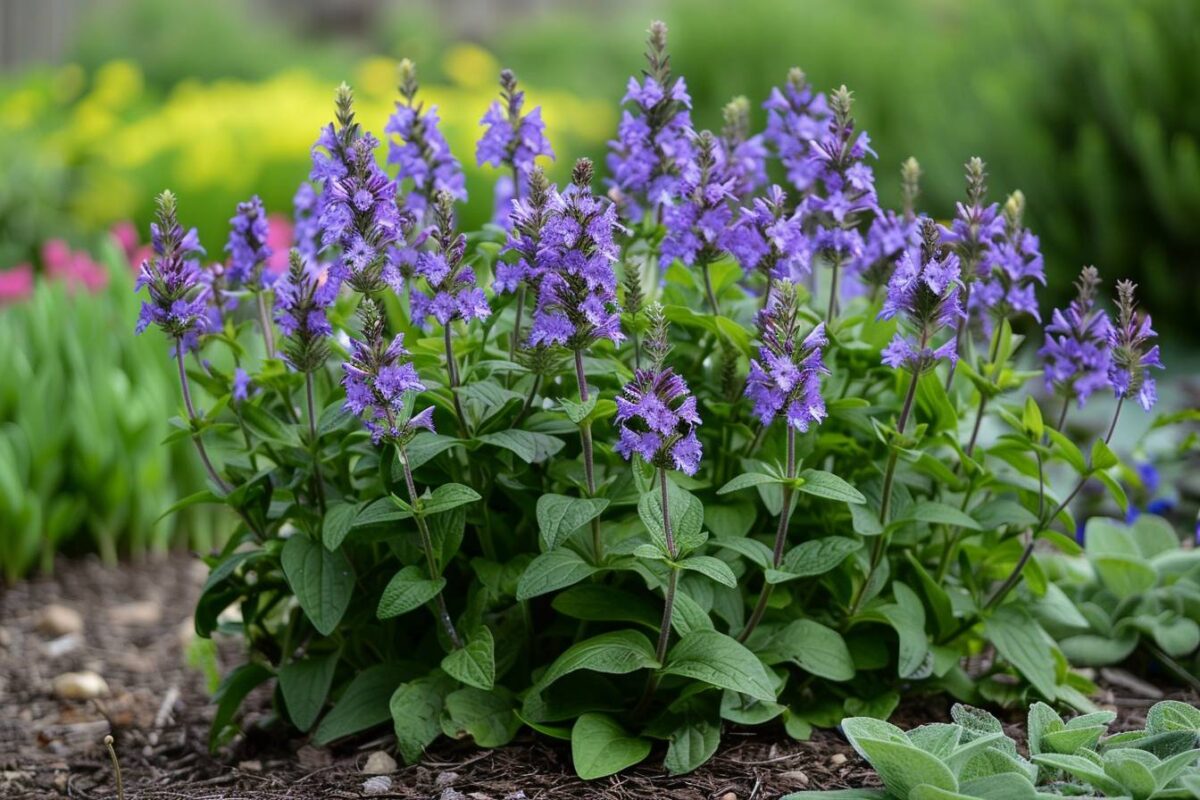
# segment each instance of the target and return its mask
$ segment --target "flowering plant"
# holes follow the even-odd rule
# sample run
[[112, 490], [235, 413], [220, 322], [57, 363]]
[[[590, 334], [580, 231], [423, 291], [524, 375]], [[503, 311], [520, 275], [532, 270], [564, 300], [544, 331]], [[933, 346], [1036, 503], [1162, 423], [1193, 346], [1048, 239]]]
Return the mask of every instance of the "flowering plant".
[[[968, 200], [945, 229], [916, 210], [918, 165], [906, 162], [904, 207], [884, 212], [875, 194], [868, 137], [854, 126], [850, 91], [816, 94], [796, 71], [766, 103], [772, 119], [766, 136], [750, 136], [742, 103], [733, 103], [723, 135], [692, 131], [685, 83], [670, 72], [665, 25], [653, 24], [645, 79], [629, 83], [629, 109], [612, 144], [610, 195], [597, 194], [591, 162], [579, 159], [567, 186], [552, 185], [536, 161], [547, 156], [541, 120], [505, 72], [477, 156], [513, 173], [506, 225], [459, 231], [453, 159], [436, 133], [437, 116], [416, 104], [415, 67], [403, 65], [392, 175], [378, 162], [377, 141], [356, 122], [351, 90], [338, 89], [334, 123], [321, 130], [299, 210], [309, 229], [283, 278], [233, 291], [274, 305], [274, 315], [227, 309], [172, 195], [164, 193], [141, 283], [149, 291], [140, 326], [158, 325], [173, 342], [186, 415], [177, 422], [211, 475], [211, 488], [180, 503], [224, 502], [241, 522], [213, 567], [195, 616], [201, 636], [221, 628], [221, 611], [237, 603], [250, 654], [219, 690], [214, 743], [232, 728], [238, 704], [255, 685], [276, 680], [279, 712], [322, 744], [392, 720], [401, 754], [411, 762], [441, 734], [499, 746], [524, 727], [569, 742], [579, 776], [598, 778], [643, 760], [662, 739], [668, 771], [690, 771], [715, 752], [723, 725], [780, 723], [797, 738], [851, 714], [889, 715], [902, 684], [987, 700], [1023, 693], [1086, 709], [1091, 685], [1046, 633], [1032, 607], [1047, 592], [1041, 544], [1077, 554], [1070, 503], [1093, 478], [1125, 505], [1110, 444], [1127, 397], [1149, 410], [1155, 398], [1150, 370], [1161, 366], [1149, 318], [1136, 308], [1132, 284], [1120, 284], [1115, 325], [1097, 323], [1095, 273], [1084, 270], [1080, 298], [1046, 330], [1047, 385], [1065, 404], [1056, 426], [1043, 422], [1032, 349], [1013, 328], [1021, 316], [1037, 318], [1038, 242], [1022, 226], [1023, 201], [989, 206], [982, 161], [968, 165]], [[1064, 431], [1065, 414], [1080, 401], [1097, 404], [1109, 386], [1114, 417], [1086, 455]], [[984, 672], [969, 672], [964, 658], [989, 643], [999, 655]], [[760, 187], [780, 159], [790, 187]]]

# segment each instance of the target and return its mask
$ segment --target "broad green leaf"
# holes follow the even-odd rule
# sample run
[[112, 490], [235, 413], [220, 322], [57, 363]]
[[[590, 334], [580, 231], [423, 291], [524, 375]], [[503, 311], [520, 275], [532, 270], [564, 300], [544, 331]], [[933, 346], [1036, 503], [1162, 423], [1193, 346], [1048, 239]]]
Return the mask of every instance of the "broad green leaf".
[[898, 797], [904, 798], [911, 797], [913, 788], [923, 784], [954, 793], [958, 788], [956, 779], [948, 767], [939, 759], [910, 744], [907, 740], [864, 738], [851, 740], [855, 747], [873, 767], [889, 792]]
[[721, 723], [716, 704], [703, 696], [694, 696], [683, 701], [678, 712], [673, 705], [678, 724], [669, 736], [669, 743], [664, 765], [670, 775], [679, 775], [692, 772], [711, 758], [720, 744]]
[[434, 599], [446, 584], [445, 578], [439, 577], [435, 580], [430, 580], [422, 569], [414, 565], [404, 567], [394, 575], [385, 588], [380, 598], [376, 614], [379, 619], [387, 619], [404, 614]]
[[596, 406], [599, 399], [599, 393], [590, 394], [588, 401], [584, 402], [577, 402], [563, 397], [559, 401], [560, 406], [572, 423], [578, 425], [592, 413]]
[[950, 525], [971, 530], [981, 530], [981, 526], [974, 518], [957, 508], [943, 503], [931, 501], [921, 501], [914, 505], [909, 513], [910, 518], [923, 522]]
[[855, 677], [855, 666], [848, 648], [840, 633], [812, 620], [802, 619], [793, 621], [780, 629], [771, 637], [769, 647], [771, 652], [798, 665], [814, 675], [834, 681], [848, 681]]
[[860, 492], [844, 480], [833, 473], [812, 469], [804, 469], [798, 477], [802, 480], [797, 487], [797, 491], [824, 498], [858, 505], [865, 504], [866, 499]]
[[585, 713], [579, 717], [572, 729], [571, 738], [572, 761], [577, 775], [584, 780], [591, 780], [611, 775], [643, 761], [650, 754], [651, 744], [647, 740], [629, 735], [620, 725], [607, 715], [598, 713]]
[[271, 670], [257, 662], [249, 662], [238, 667], [225, 676], [213, 697], [216, 709], [210, 730], [209, 741], [210, 750], [215, 751], [226, 737], [226, 729], [230, 727], [242, 702], [251, 691], [273, 676]]
[[758, 540], [745, 537], [718, 537], [710, 540], [711, 545], [724, 549], [729, 549], [742, 555], [761, 568], [766, 570], [772, 562], [773, 554], [770, 548]]
[[1095, 440], [1091, 449], [1091, 468], [1096, 471], [1103, 471], [1112, 468], [1120, 463], [1119, 459], [1104, 440], [1099, 438]]
[[691, 556], [678, 562], [678, 568], [698, 572], [725, 586], [732, 587], [737, 587], [737, 580], [729, 566], [723, 561], [712, 556]]
[[559, 452], [565, 445], [562, 439], [542, 433], [513, 429], [478, 436], [478, 441], [509, 450], [526, 463], [540, 463]]
[[533, 560], [526, 568], [519, 581], [517, 591], [517, 600], [521, 601], [571, 586], [596, 573], [598, 569], [585, 561], [574, 551], [567, 549], [559, 549], [543, 553]]
[[718, 496], [739, 491], [762, 484], [779, 483], [782, 481], [777, 477], [761, 473], [751, 472], [738, 475], [728, 482], [717, 491]]
[[657, 628], [662, 612], [647, 597], [612, 586], [604, 586], [583, 582], [555, 595], [552, 604], [553, 608], [558, 612], [577, 619], [585, 620], [638, 623], [651, 628]]
[[297, 533], [289, 538], [283, 547], [281, 559], [285, 575], [301, 607], [319, 633], [328, 636], [334, 631], [349, 605], [355, 580], [353, 567], [341, 551], [331, 552], [307, 536]]
[[692, 678], [720, 688], [735, 690], [765, 702], [774, 702], [776, 698], [773, 683], [759, 659], [748, 649], [731, 637], [713, 630], [695, 630], [682, 637], [669, 651], [663, 673]]
[[984, 621], [985, 636], [995, 645], [1000, 655], [1011, 664], [1047, 699], [1053, 700], [1057, 697], [1054, 661], [1048, 655], [1051, 642], [1036, 621], [1025, 609], [1005, 604]]
[[359, 509], [357, 504], [338, 502], [329, 505], [322, 523], [322, 540], [325, 548], [332, 551], [338, 549], [351, 529]]
[[903, 678], [912, 676], [924, 665], [928, 650], [928, 641], [925, 629], [925, 609], [919, 598], [912, 589], [902, 582], [896, 581], [893, 585], [894, 603], [884, 605], [879, 608], [879, 612], [885, 617], [897, 633], [899, 641], [899, 658], [897, 668], [898, 675]]
[[480, 626], [469, 638], [463, 647], [453, 650], [442, 659], [441, 668], [449, 676], [465, 684], [488, 691], [493, 687], [495, 679], [495, 664], [494, 641], [491, 631], [485, 626]]
[[429, 497], [421, 500], [421, 510], [427, 516], [443, 513], [460, 506], [474, 502], [480, 499], [480, 495], [469, 487], [455, 483], [449, 483], [438, 486]]
[[[688, 491], [668, 482], [668, 507], [673, 536], [677, 551], [675, 556], [682, 556], [699, 546], [704, 540], [702, 529], [704, 513], [702, 502]], [[663, 521], [661, 491], [655, 490], [642, 495], [638, 504], [639, 515], [654, 541], [664, 554], [670, 555], [667, 547]]]
[[714, 625], [707, 611], [694, 599], [682, 587], [675, 595], [672, 620], [672, 629], [682, 637], [694, 631], [714, 631]]
[[798, 577], [805, 577], [823, 575], [838, 566], [851, 554], [860, 549], [862, 545], [860, 541], [844, 537], [831, 536], [804, 542], [786, 553], [783, 564], [784, 570]]
[[1101, 767], [1087, 758], [1075, 755], [1055, 754], [1040, 754], [1032, 756], [1032, 761], [1039, 765], [1062, 770], [1074, 777], [1091, 785], [1107, 795], [1114, 796], [1125, 796], [1123, 788], [1120, 783], [1107, 776]]
[[1022, 421], [1025, 432], [1031, 441], [1037, 442], [1042, 440], [1044, 427], [1041, 411], [1033, 394], [1027, 396], [1023, 412]]
[[394, 726], [398, 748], [406, 763], [413, 764], [419, 760], [425, 748], [436, 739], [441, 732], [440, 720], [446, 695], [454, 688], [454, 683], [444, 675], [436, 672], [429, 676], [401, 684], [391, 696], [389, 707]]
[[398, 684], [408, 677], [406, 669], [394, 664], [377, 664], [357, 674], [317, 728], [314, 738], [316, 744], [323, 745], [381, 724], [390, 719], [389, 701]]
[[490, 748], [507, 745], [522, 725], [515, 711], [515, 700], [510, 691], [500, 686], [488, 692], [471, 686], [449, 693], [445, 698], [441, 728], [446, 735], [456, 739], [469, 735], [479, 747]]
[[659, 668], [652, 643], [644, 634], [633, 630], [620, 630], [601, 634], [571, 646], [548, 667], [536, 684], [539, 689], [544, 688], [565, 675], [582, 669], [609, 674], [626, 674], [640, 669]]
[[411, 469], [415, 471], [442, 453], [457, 445], [461, 445], [464, 440], [427, 431], [420, 431], [404, 449]]
[[537, 499], [536, 514], [542, 542], [547, 550], [553, 550], [559, 547], [572, 533], [600, 515], [609, 504], [608, 499], [596, 498], [578, 498], [555, 494], [544, 494]]
[[288, 715], [299, 731], [307, 732], [315, 721], [329, 693], [339, 656], [339, 652], [289, 663], [279, 669], [278, 680]]
[[1163, 733], [1177, 731], [1190, 731], [1200, 735], [1200, 710], [1190, 704], [1173, 700], [1165, 700], [1157, 703], [1147, 712], [1146, 729], [1151, 733]]

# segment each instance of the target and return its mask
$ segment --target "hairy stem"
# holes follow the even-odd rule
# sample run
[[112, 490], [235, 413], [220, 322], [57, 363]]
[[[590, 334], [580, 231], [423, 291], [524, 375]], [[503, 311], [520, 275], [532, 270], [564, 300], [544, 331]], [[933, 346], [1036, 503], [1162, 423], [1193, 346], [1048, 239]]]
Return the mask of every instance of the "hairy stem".
[[707, 301], [710, 307], [711, 313], [715, 316], [719, 315], [719, 308], [717, 299], [712, 285], [708, 260], [702, 260], [700, 264], [702, 272]]
[[[590, 421], [586, 420], [580, 424], [580, 434], [586, 484], [589, 497], [596, 497], [596, 488], [594, 469], [594, 453]], [[590, 398], [583, 363], [582, 351], [577, 349], [573, 352], [580, 403], [587, 403]], [[603, 545], [601, 537], [599, 517], [595, 517], [590, 522], [595, 563], [600, 564], [603, 560]]]
[[839, 275], [841, 262], [839, 258], [834, 258], [832, 265], [829, 302], [827, 311], [826, 322], [827, 325], [831, 323], [838, 310]]
[[318, 440], [314, 393], [314, 382], [312, 372], [305, 372], [307, 413], [309, 426], [309, 440], [310, 450], [313, 460], [315, 493], [322, 516], [324, 516], [326, 505], [322, 472], [320, 462], [320, 453]]
[[261, 329], [262, 328], [267, 358], [275, 358], [275, 350], [274, 333], [267, 307], [264, 291], [255, 292]]
[[[397, 447], [398, 452], [402, 465], [410, 504], [414, 505], [414, 517], [417, 523], [430, 580], [436, 580], [440, 577], [429, 531], [423, 513], [416, 509], [417, 493], [406, 451], [401, 447]], [[462, 641], [452, 621], [443, 593], [439, 591], [435, 597], [436, 610], [435, 615], [443, 627], [454, 649], [461, 649]]]
[[[176, 339], [176, 346], [177, 363], [183, 398], [188, 416], [189, 425], [194, 428], [197, 416], [191, 395], [184, 364], [183, 344], [181, 339]], [[199, 433], [194, 432], [191, 438], [207, 472], [212, 480], [222, 492], [227, 494], [230, 490], [230, 485], [223, 480], [217, 472], [208, 455]]]
[[444, 343], [447, 366], [447, 372], [450, 391], [461, 434], [466, 438], [468, 434], [466, 418], [458, 394], [459, 379], [458, 368], [453, 349], [451, 323], [447, 322], [444, 328]]
[[[789, 481], [783, 488], [783, 505], [779, 518], [773, 550], [773, 565], [777, 570], [782, 563], [792, 508], [793, 488]], [[749, 619], [738, 637], [738, 642], [745, 642], [760, 622], [767, 608], [774, 584], [764, 582], [758, 601]], [[787, 450], [786, 477], [790, 480], [795, 478], [796, 467], [795, 454], [795, 429], [790, 425], [787, 425]]]

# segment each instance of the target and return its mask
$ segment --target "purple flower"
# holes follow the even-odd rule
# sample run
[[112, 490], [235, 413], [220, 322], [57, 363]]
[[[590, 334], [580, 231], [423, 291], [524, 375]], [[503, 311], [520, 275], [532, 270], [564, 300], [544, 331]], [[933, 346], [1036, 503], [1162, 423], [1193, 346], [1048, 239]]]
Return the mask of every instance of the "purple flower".
[[1046, 328], [1045, 342], [1039, 353], [1043, 360], [1046, 390], [1056, 392], [1068, 399], [1076, 399], [1081, 408], [1090, 395], [1107, 384], [1110, 356], [1108, 347], [1111, 327], [1107, 313], [1095, 306], [1096, 290], [1100, 282], [1099, 274], [1094, 266], [1083, 267], [1076, 284], [1078, 294], [1066, 309], [1055, 309]]
[[1038, 238], [1021, 225], [1024, 207], [1024, 195], [1019, 191], [1013, 193], [1005, 204], [1002, 233], [985, 241], [979, 268], [981, 277], [968, 299], [968, 313], [980, 320], [986, 333], [990, 333], [990, 318], [1003, 319], [1026, 313], [1041, 321], [1034, 284], [1045, 284], [1044, 260], [1040, 251]]
[[286, 358], [293, 367], [303, 372], [311, 372], [323, 365], [329, 354], [329, 346], [326, 340], [333, 332], [325, 313], [335, 300], [339, 289], [338, 280], [327, 273], [323, 279], [314, 266], [305, 263], [298, 249], [294, 248], [290, 254], [289, 270], [277, 283], [275, 289], [275, 320], [286, 339], [283, 349]]
[[236, 367], [232, 387], [232, 399], [235, 403], [244, 401], [248, 398], [251, 385], [251, 380], [249, 374], [240, 367]]
[[732, 192], [739, 201], [743, 201], [767, 183], [766, 161], [768, 154], [762, 134], [750, 135], [750, 103], [744, 96], [737, 96], [724, 107], [724, 124], [720, 150], [725, 160], [725, 170], [732, 180]]
[[729, 250], [745, 270], [758, 270], [766, 277], [768, 285], [780, 280], [795, 281], [811, 273], [811, 252], [809, 238], [804, 234], [799, 214], [787, 212], [787, 195], [779, 185], [772, 185], [762, 197], [754, 199], [752, 207], [742, 208], [737, 224], [730, 232], [727, 242]]
[[230, 254], [229, 265], [226, 275], [230, 287], [246, 286], [256, 290], [272, 282], [274, 275], [262, 268], [273, 253], [267, 242], [269, 231], [268, 223], [261, 199], [253, 195], [248, 201], [238, 204], [235, 216], [230, 220], [231, 228], [225, 251]]
[[880, 214], [872, 169], [863, 162], [867, 156], [875, 156], [866, 133], [856, 133], [852, 112], [852, 94], [843, 86], [835, 92], [830, 103], [833, 113], [823, 132], [812, 141], [808, 158], [813, 177], [809, 195], [802, 201], [801, 212], [807, 226], [811, 226], [814, 253], [835, 264], [851, 263], [861, 257], [865, 245], [858, 226], [864, 213]]
[[294, 218], [293, 238], [294, 246], [299, 249], [301, 255], [306, 262], [313, 262], [317, 260], [320, 246], [319, 207], [319, 196], [311, 184], [306, 181], [300, 184], [293, 198]]
[[985, 164], [978, 158], [971, 158], [966, 165], [967, 203], [957, 203], [955, 216], [950, 227], [942, 230], [944, 241], [951, 246], [958, 255], [963, 271], [962, 280], [970, 292], [972, 283], [987, 276], [988, 270], [982, 266], [984, 254], [990, 243], [1004, 233], [1004, 221], [1000, 214], [998, 204], [984, 204], [987, 192]]
[[501, 260], [496, 262], [493, 291], [499, 294], [515, 292], [524, 284], [537, 289], [545, 264], [545, 256], [543, 244], [544, 231], [551, 217], [551, 207], [562, 203], [556, 190], [550, 185], [540, 167], [535, 167], [530, 177], [530, 189], [526, 197], [513, 201], [509, 222], [509, 233], [502, 253], [513, 253], [516, 259], [511, 263]]
[[693, 147], [689, 134], [692, 127], [690, 115], [691, 102], [684, 79], [672, 77], [667, 50], [667, 28], [661, 21], [651, 23], [646, 57], [649, 67], [642, 82], [631, 76], [622, 103], [633, 107], [625, 110], [617, 129], [617, 138], [610, 141], [606, 162], [611, 178], [609, 183], [617, 191], [623, 214], [629, 219], [640, 220], [647, 210], [653, 211], [678, 196], [678, 177], [683, 167], [693, 156]]
[[[476, 156], [478, 165], [488, 164], [498, 168], [504, 167], [513, 172], [512, 198], [525, 195], [530, 175], [539, 156], [554, 158], [553, 150], [545, 134], [545, 124], [541, 117], [541, 107], [535, 107], [527, 114], [522, 114], [525, 93], [518, 89], [516, 77], [511, 70], [505, 69], [500, 74], [501, 100], [492, 103], [479, 123], [487, 128], [477, 144]], [[495, 208], [494, 220], [500, 225], [507, 224], [509, 207], [506, 197]]]
[[754, 402], [754, 411], [763, 425], [769, 425], [781, 411], [786, 414], [787, 424], [802, 432], [806, 432], [811, 424], [819, 425], [826, 415], [825, 405], [820, 392], [822, 375], [829, 373], [822, 360], [822, 348], [828, 344], [823, 323], [819, 323], [802, 341], [798, 343], [800, 305], [794, 284], [786, 280], [779, 284], [768, 307], [759, 316], [761, 345], [758, 360], [752, 359], [744, 394]]
[[638, 370], [616, 399], [617, 411], [615, 418], [619, 437], [614, 449], [627, 460], [635, 454], [657, 467], [682, 471], [688, 475], [695, 475], [703, 452], [695, 430], [701, 423], [695, 398], [690, 392], [685, 381], [670, 368], [658, 367], [654, 369]]
[[769, 98], [762, 106], [768, 111], [767, 127], [763, 137], [772, 148], [786, 170], [788, 179], [801, 195], [808, 191], [819, 174], [820, 166], [811, 159], [812, 143], [827, 127], [830, 115], [824, 94], [814, 92], [807, 82], [805, 74], [798, 68], [791, 68], [783, 88], [773, 88]]
[[185, 232], [177, 221], [175, 196], [166, 190], [158, 198], [157, 222], [151, 225], [153, 256], [142, 263], [135, 285], [135, 291], [147, 288], [150, 302], [143, 301], [135, 331], [140, 334], [151, 324], [157, 325], [180, 346], [186, 349], [194, 349], [198, 344], [198, 337], [209, 329], [210, 320], [208, 302], [209, 289], [203, 282], [198, 259], [204, 252], [200, 245], [197, 231], [193, 228]]
[[887, 209], [874, 218], [864, 239], [861, 254], [848, 266], [847, 277], [868, 289], [872, 297], [876, 296], [878, 289], [886, 285], [895, 269], [897, 261], [904, 251], [920, 246], [922, 222], [920, 218], [911, 218]]
[[427, 326], [430, 316], [444, 327], [457, 318], [467, 321], [488, 317], [490, 308], [482, 289], [477, 288], [474, 270], [463, 264], [466, 247], [466, 237], [456, 232], [453, 216], [454, 197], [448, 192], [440, 190], [435, 197], [434, 219], [435, 225], [430, 235], [435, 248], [417, 253], [413, 271], [414, 276], [425, 280], [429, 292], [414, 288], [410, 289], [410, 310], [412, 321]]
[[395, 111], [385, 125], [384, 132], [400, 138], [390, 140], [388, 162], [397, 166], [397, 182], [411, 181], [411, 189], [404, 198], [405, 205], [416, 220], [424, 220], [437, 192], [447, 190], [457, 201], [465, 201], [467, 197], [464, 173], [439, 128], [438, 106], [430, 106], [426, 111], [423, 103], [415, 102], [418, 86], [416, 68], [412, 61], [405, 59], [400, 64], [400, 92], [405, 101], [396, 103]]
[[1151, 325], [1151, 316], [1137, 311], [1134, 293], [1137, 286], [1126, 279], [1117, 283], [1118, 299], [1118, 323], [1108, 331], [1108, 341], [1111, 357], [1108, 367], [1108, 380], [1118, 398], [1135, 397], [1144, 410], [1149, 411], [1157, 400], [1156, 383], [1150, 372], [1151, 368], [1163, 369], [1158, 346], [1152, 342], [1158, 337]]
[[663, 220], [667, 231], [660, 249], [664, 266], [676, 258], [689, 265], [713, 263], [728, 247], [730, 230], [733, 221], [732, 192], [734, 181], [724, 168], [717, 141], [709, 131], [703, 131], [697, 137], [697, 157], [685, 166], [679, 182], [681, 200], [664, 208]]
[[403, 444], [415, 434], [417, 428], [432, 429], [432, 408], [405, 420], [407, 394], [425, 390], [404, 346], [402, 332], [389, 341], [385, 338], [386, 316], [378, 297], [367, 297], [359, 311], [363, 321], [362, 339], [350, 339], [350, 359], [343, 364], [343, 385], [347, 394], [344, 409], [360, 417], [377, 445], [385, 440]]
[[616, 297], [616, 278], [613, 265], [620, 251], [613, 239], [619, 227], [614, 206], [610, 201], [595, 196], [591, 191], [592, 165], [589, 159], [581, 159], [574, 165], [572, 185], [551, 197], [549, 215], [542, 232], [538, 294], [529, 341], [531, 345], [559, 345], [581, 351], [603, 337], [617, 343], [625, 337], [620, 329], [620, 310]]
[[941, 329], [955, 326], [963, 314], [959, 296], [960, 282], [959, 257], [953, 252], [943, 253], [937, 225], [929, 220], [924, 220], [921, 246], [904, 251], [888, 284], [886, 298], [878, 317], [886, 320], [899, 315], [910, 330], [907, 335], [899, 330], [883, 353], [883, 363], [894, 368], [907, 369], [917, 376], [934, 366], [938, 360], [945, 359], [952, 364], [957, 361], [956, 340], [952, 338], [940, 347], [933, 347], [933, 341]]

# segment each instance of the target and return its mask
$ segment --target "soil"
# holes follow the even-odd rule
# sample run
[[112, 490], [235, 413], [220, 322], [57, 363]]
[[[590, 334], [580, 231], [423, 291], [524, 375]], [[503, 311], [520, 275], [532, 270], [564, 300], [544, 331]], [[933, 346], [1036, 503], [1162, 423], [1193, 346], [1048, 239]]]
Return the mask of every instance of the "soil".
[[[0, 797], [116, 799], [114, 772], [103, 742], [111, 733], [121, 765], [126, 798], [148, 800], [360, 798], [366, 796], [447, 800], [537, 800], [663, 798], [667, 800], [769, 800], [800, 789], [829, 789], [877, 785], [873, 774], [835, 731], [817, 731], [810, 742], [794, 742], [777, 731], [726, 730], [720, 752], [705, 766], [687, 776], [667, 777], [660, 767], [662, 753], [654, 753], [645, 765], [607, 779], [585, 783], [574, 777], [567, 744], [528, 737], [502, 749], [479, 750], [467, 742], [439, 741], [420, 764], [393, 772], [388, 790], [368, 796], [362, 769], [371, 751], [395, 752], [392, 736], [377, 732], [327, 750], [273, 735], [265, 724], [270, 718], [269, 695], [259, 692], [247, 701], [243, 724], [249, 733], [213, 756], [206, 742], [213, 711], [203, 672], [187, 666], [185, 653], [192, 638], [190, 612], [206, 571], [200, 561], [181, 554], [147, 562], [108, 568], [93, 560], [60, 563], [57, 574], [0, 589]], [[60, 674], [92, 670], [107, 682], [108, 694], [94, 700], [60, 700], [52, 686]], [[1136, 689], [1112, 687], [1100, 701], [1120, 712], [1119, 727], [1137, 727], [1153, 700]], [[920, 698], [900, 707], [896, 722], [903, 727], [946, 718], [952, 701], [945, 698]], [[40, 628], [47, 605], [72, 607], [84, 618], [83, 631], [70, 638], [55, 637]], [[219, 650], [227, 665], [236, 659], [236, 642], [225, 642]], [[1169, 690], [1166, 695], [1196, 703], [1197, 696]]]

